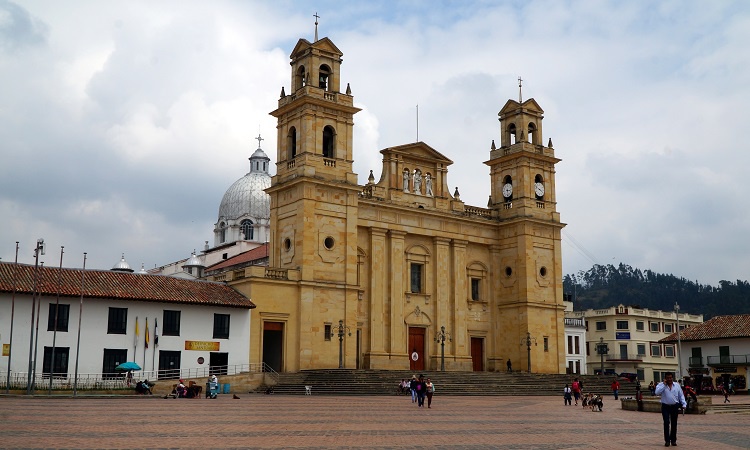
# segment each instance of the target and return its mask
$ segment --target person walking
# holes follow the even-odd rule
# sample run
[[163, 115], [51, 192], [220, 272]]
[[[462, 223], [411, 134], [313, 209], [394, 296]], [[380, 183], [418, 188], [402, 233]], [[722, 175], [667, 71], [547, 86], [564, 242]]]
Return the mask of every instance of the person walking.
[[511, 373], [512, 371], [512, 366], [511, 359], [508, 359], [506, 364], [507, 368], [507, 372]]
[[654, 381], [651, 381], [649, 385], [649, 388], [651, 396], [655, 396], [655, 386]]
[[416, 384], [416, 390], [418, 406], [420, 408], [424, 406], [424, 401], [426, 393], [426, 384], [423, 375], [420, 375]]
[[571, 388], [573, 395], [575, 399], [575, 404], [577, 407], [581, 394], [581, 385], [578, 379], [579, 378], [575, 378], [572, 383], [572, 387]]
[[416, 390], [418, 381], [416, 377], [416, 375], [413, 375], [411, 380], [410, 383], [410, 387], [412, 402], [413, 403], [417, 401], [417, 392]]
[[564, 390], [564, 405], [571, 405], [572, 399], [572, 391], [568, 384], [566, 384]]
[[614, 398], [616, 400], [618, 400], [618, 395], [620, 387], [620, 385], [617, 379], [618, 378], [614, 378], [612, 384], [611, 383], [611, 388], [613, 392]]
[[729, 401], [730, 389], [725, 386], [727, 385], [722, 385], [722, 392], [724, 396], [724, 403], [731, 403], [730, 399]]
[[655, 395], [660, 396], [664, 435], [665, 447], [669, 447], [671, 445], [676, 446], [677, 430], [677, 422], [680, 408], [686, 408], [687, 404], [682, 389], [678, 383], [674, 382], [672, 373], [666, 373], [664, 380], [657, 385], [655, 389]]
[[428, 408], [431, 408], [431, 404], [434, 392], [435, 392], [434, 384], [432, 383], [430, 378], [427, 378], [425, 385], [426, 387], [426, 392]]

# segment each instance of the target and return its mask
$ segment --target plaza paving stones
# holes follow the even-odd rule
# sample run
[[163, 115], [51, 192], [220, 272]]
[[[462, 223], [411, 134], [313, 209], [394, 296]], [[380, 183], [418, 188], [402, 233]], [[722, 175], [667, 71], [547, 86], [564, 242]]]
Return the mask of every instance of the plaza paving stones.
[[[661, 414], [620, 410], [619, 403], [607, 397], [602, 413], [574, 406], [563, 406], [562, 397], [441, 397], [436, 393], [432, 409], [418, 408], [408, 397], [293, 396], [246, 394], [239, 399], [224, 395], [215, 400], [195, 399], [168, 399], [141, 397], [92, 398], [0, 397], [0, 448], [62, 448], [77, 449], [100, 448], [294, 448], [317, 449], [340, 448], [466, 449], [622, 449], [663, 448]], [[750, 415], [745, 414], [683, 415], [679, 421], [678, 444], [680, 448], [708, 448], [713, 449], [750, 448]], [[750, 402], [748, 398], [734, 397], [732, 401]], [[718, 403], [724, 399], [716, 396], [713, 400]]]

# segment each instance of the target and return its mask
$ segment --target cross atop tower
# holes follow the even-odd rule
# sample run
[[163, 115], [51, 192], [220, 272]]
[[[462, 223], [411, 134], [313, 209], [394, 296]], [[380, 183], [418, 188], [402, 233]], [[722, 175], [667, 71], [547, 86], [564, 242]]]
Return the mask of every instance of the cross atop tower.
[[258, 140], [259, 145], [258, 149], [262, 148], [261, 147], [261, 141], [264, 140], [261, 136], [259, 133], [259, 136], [253, 139]]
[[315, 17], [316, 18], [315, 23], [315, 31], [314, 42], [317, 42], [318, 40], [318, 20], [320, 17], [317, 13], [316, 11], [313, 17]]
[[519, 103], [522, 103], [522, 79], [519, 75], [518, 79], [519, 85], [518, 83], [519, 89]]

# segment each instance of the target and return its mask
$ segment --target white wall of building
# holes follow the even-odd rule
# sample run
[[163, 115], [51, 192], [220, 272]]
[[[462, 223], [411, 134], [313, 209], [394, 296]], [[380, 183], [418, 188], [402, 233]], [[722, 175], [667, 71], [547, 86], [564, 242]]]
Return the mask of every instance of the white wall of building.
[[[160, 351], [181, 351], [181, 369], [208, 367], [211, 351], [185, 350], [185, 341], [219, 342], [219, 353], [228, 353], [228, 365], [249, 364], [250, 320], [250, 310], [243, 308], [229, 308], [217, 306], [200, 306], [176, 303], [84, 298], [80, 343], [79, 374], [98, 374], [102, 373], [104, 349], [127, 349], [128, 360], [137, 362], [143, 369], [149, 371], [158, 369]], [[16, 294], [10, 367], [12, 372], [28, 372], [31, 322], [31, 296]], [[68, 332], [57, 332], [55, 347], [69, 347], [68, 376], [74, 376], [75, 366], [80, 298], [60, 297], [60, 304], [70, 304]], [[56, 297], [45, 296], [40, 298], [38, 337], [36, 372], [41, 375], [45, 346], [52, 347], [54, 331], [48, 331], [49, 304], [56, 302]], [[3, 293], [0, 297], [0, 340], [6, 351], [10, 340], [12, 295]], [[127, 319], [126, 334], [107, 334], [109, 307], [127, 308]], [[180, 336], [163, 336], [163, 310], [181, 311]], [[229, 339], [213, 339], [214, 313], [230, 315]], [[6, 373], [9, 365], [9, 356], [0, 356], [0, 372]], [[151, 342], [145, 350], [145, 330], [147, 317]], [[154, 344], [154, 327], [158, 320], [159, 345]], [[135, 326], [137, 316], [140, 333], [135, 345]], [[203, 366], [198, 363], [199, 356], [204, 358]], [[36, 318], [33, 329], [36, 334]]]

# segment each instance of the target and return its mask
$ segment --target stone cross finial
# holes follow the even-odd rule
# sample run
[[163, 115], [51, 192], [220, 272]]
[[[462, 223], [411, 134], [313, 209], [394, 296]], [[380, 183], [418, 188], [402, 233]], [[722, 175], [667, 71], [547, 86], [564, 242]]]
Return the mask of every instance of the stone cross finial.
[[261, 147], [261, 141], [264, 140], [261, 136], [259, 133], [259, 136], [253, 139], [258, 140], [259, 144], [259, 150]]
[[315, 24], [315, 32], [314, 41], [317, 42], [318, 40], [318, 20], [320, 17], [317, 13], [316, 11], [313, 17], [317, 18], [316, 19]]

